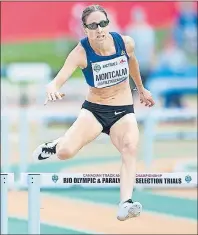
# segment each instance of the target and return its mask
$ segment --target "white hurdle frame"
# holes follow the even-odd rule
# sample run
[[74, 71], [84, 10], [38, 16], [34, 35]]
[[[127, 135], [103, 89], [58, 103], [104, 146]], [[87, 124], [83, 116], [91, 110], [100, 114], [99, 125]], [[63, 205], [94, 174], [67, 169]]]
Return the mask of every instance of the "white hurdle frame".
[[10, 150], [9, 137], [10, 121], [7, 115], [5, 114], [4, 113], [1, 117], [1, 129], [2, 127], [1, 134], [1, 153], [1, 157], [2, 171], [5, 172], [10, 172]]
[[1, 234], [8, 234], [8, 174], [1, 174]]
[[28, 174], [28, 234], [40, 234], [40, 178], [41, 180], [40, 174]]
[[[21, 175], [20, 181], [24, 188], [28, 189], [28, 234], [40, 234], [40, 226], [41, 222], [40, 217], [41, 195], [41, 188], [57, 188], [69, 188], [75, 186], [76, 182], [72, 183], [69, 185], [63, 181], [63, 177], [68, 177], [72, 178], [76, 177], [85, 178], [90, 176], [84, 176], [83, 177], [84, 173], [72, 174], [66, 174], [58, 173], [57, 181], [54, 181], [52, 177], [57, 173], [25, 173]], [[1, 234], [8, 234], [8, 191], [9, 187], [16, 188], [11, 184], [15, 181], [12, 180], [12, 183], [9, 179], [10, 173], [6, 174], [7, 173], [1, 174]], [[197, 172], [178, 172], [176, 173], [139, 173], [135, 177], [142, 178], [141, 174], [146, 174], [147, 178], [151, 177], [150, 174], [159, 175], [159, 177], [165, 178], [169, 177], [170, 178], [179, 177], [183, 179], [183, 184], [179, 185], [169, 185], [171, 184], [162, 185], [162, 188], [185, 188], [197, 188]], [[104, 182], [101, 184], [97, 182], [92, 184], [86, 183], [79, 186], [85, 188], [111, 188], [118, 187], [120, 186], [116, 183], [109, 187], [108, 183]], [[136, 185], [137, 189], [141, 190], [142, 186], [146, 186], [147, 185]], [[147, 186], [150, 187], [153, 185], [148, 184]], [[103, 177], [107, 176], [99, 176], [99, 178]], [[157, 187], [161, 187], [157, 183]], [[96, 173], [97, 176], [101, 173]], [[115, 175], [113, 173], [109, 175]], [[119, 176], [113, 176], [116, 178]], [[189, 177], [189, 179], [185, 177]], [[106, 177], [111, 178], [113, 177]], [[103, 173], [100, 174], [103, 175]]]

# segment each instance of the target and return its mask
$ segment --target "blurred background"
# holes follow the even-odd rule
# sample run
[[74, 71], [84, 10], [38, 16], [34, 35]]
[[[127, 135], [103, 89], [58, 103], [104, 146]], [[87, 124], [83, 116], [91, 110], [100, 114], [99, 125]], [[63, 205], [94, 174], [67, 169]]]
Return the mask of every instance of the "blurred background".
[[[5, 172], [14, 172], [16, 177], [22, 172], [55, 172], [106, 173], [119, 172], [120, 164], [120, 157], [118, 152], [112, 145], [108, 136], [103, 134], [91, 143], [83, 148], [73, 159], [66, 161], [44, 162], [40, 164], [33, 162], [31, 158], [32, 152], [40, 143], [57, 138], [65, 132], [76, 119], [88, 89], [81, 72], [78, 68], [61, 90], [67, 94], [64, 100], [44, 106], [45, 94], [45, 85], [52, 80], [62, 66], [66, 57], [84, 35], [81, 25], [81, 18], [82, 10], [89, 4], [100, 4], [106, 9], [111, 23], [111, 29], [124, 35], [130, 35], [136, 42], [135, 52], [139, 62], [142, 79], [146, 88], [150, 90], [156, 100], [156, 107], [151, 109], [146, 108], [140, 104], [137, 93], [133, 90], [134, 104], [141, 135], [137, 172], [197, 172], [197, 2], [66, 2], [1, 2], [1, 9], [1, 170]], [[42, 190], [41, 227], [41, 234], [151, 234], [197, 234], [197, 189], [150, 189], [134, 190], [133, 199], [141, 202], [145, 210], [140, 218], [122, 223], [116, 220], [116, 212], [119, 201], [119, 189], [86, 189], [75, 188], [67, 190]], [[9, 234], [27, 234], [27, 192], [23, 190], [9, 191]], [[131, 90], [135, 87], [131, 78]]]

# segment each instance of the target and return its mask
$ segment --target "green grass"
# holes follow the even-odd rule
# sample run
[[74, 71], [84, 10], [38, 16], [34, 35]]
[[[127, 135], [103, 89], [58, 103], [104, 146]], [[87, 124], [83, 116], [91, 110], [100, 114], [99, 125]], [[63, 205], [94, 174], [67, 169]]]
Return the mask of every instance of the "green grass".
[[[14, 62], [44, 62], [50, 65], [50, 66], [56, 74], [59, 71], [63, 64], [70, 51], [77, 45], [77, 41], [74, 41], [67, 38], [61, 38], [54, 40], [44, 40], [34, 41], [15, 43], [3, 43], [1, 46], [1, 65], [5, 65]], [[162, 48], [165, 41], [170, 33], [168, 29], [158, 29], [156, 32], [156, 51], [158, 51]], [[82, 77], [82, 73], [80, 69], [77, 69], [71, 77], [80, 78]], [[196, 59], [191, 58], [191, 61], [196, 61]]]
[[[46, 40], [34, 41], [15, 43], [3, 43], [1, 47], [1, 64], [4, 65], [14, 62], [43, 62], [48, 63], [55, 72], [59, 71], [65, 60], [68, 54], [77, 44], [77, 42], [70, 40], [66, 38], [54, 40]], [[161, 49], [163, 42], [163, 40], [167, 34], [167, 30], [159, 30], [156, 32], [157, 44], [157, 50]], [[73, 77], [82, 77], [82, 73], [80, 69], [78, 69], [74, 72]]]
[[[2, 44], [1, 51], [1, 64], [5, 65], [14, 62], [44, 62], [50, 65], [51, 68], [56, 72], [60, 69], [64, 62], [69, 52], [75, 47], [76, 43], [75, 41], [71, 41], [66, 39], [61, 39], [63, 40], [50, 40], [44, 41], [46, 40], [39, 41], [20, 43], [10, 43]], [[76, 70], [74, 74], [72, 75], [75, 77], [81, 77], [82, 75], [80, 70]]]

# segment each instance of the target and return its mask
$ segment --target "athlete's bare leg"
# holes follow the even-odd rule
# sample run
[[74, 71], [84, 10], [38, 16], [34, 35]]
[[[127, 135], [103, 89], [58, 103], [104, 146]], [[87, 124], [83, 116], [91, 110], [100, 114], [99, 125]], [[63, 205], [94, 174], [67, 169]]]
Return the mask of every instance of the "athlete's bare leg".
[[81, 109], [80, 113], [77, 119], [67, 131], [64, 136], [63, 136], [58, 139], [51, 142], [45, 143], [41, 145], [35, 150], [33, 154], [33, 158], [36, 160], [44, 160], [50, 158], [58, 157], [59, 159], [64, 160], [68, 159], [72, 157], [84, 146], [93, 140], [100, 134], [102, 130], [102, 126], [97, 120], [91, 112], [85, 109]]
[[121, 179], [120, 194], [121, 201], [125, 201], [131, 198], [132, 197], [133, 187], [135, 177], [136, 169], [136, 157], [137, 149], [139, 138], [139, 132], [136, 119], [134, 114], [127, 114], [116, 123], [113, 125], [110, 131], [110, 135], [112, 142], [121, 154], [122, 160], [121, 170], [120, 175]]
[[128, 201], [125, 206], [121, 206], [118, 213], [118, 219], [124, 220], [130, 217], [139, 216], [141, 209], [141, 204], [137, 202], [133, 204], [131, 202], [134, 185], [135, 178], [136, 172], [136, 160], [137, 150], [139, 138], [139, 132], [136, 119], [135, 114], [131, 113], [126, 115], [113, 125], [110, 131], [110, 135], [112, 142], [121, 154], [122, 159], [122, 163], [120, 173], [120, 199], [121, 203]]
[[80, 113], [78, 118], [68, 130], [58, 143], [56, 148], [57, 152], [57, 155], [59, 159], [64, 160], [72, 157], [84, 146], [89, 143], [93, 140], [100, 134], [102, 130], [102, 126], [96, 119], [91, 112], [85, 109], [82, 109]]

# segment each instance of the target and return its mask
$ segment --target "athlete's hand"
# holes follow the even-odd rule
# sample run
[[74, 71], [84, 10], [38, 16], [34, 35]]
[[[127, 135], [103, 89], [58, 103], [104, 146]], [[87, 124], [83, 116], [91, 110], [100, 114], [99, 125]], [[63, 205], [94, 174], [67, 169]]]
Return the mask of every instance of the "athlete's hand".
[[139, 91], [140, 102], [142, 103], [145, 103], [145, 106], [152, 107], [155, 103], [152, 97], [151, 92], [144, 88], [140, 90]]
[[63, 96], [64, 98], [65, 94], [59, 92], [58, 89], [53, 81], [49, 83], [46, 87], [46, 93], [47, 97], [45, 101], [44, 105], [46, 105], [48, 101], [56, 101], [57, 99], [61, 100]]

